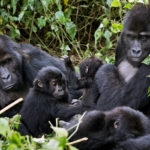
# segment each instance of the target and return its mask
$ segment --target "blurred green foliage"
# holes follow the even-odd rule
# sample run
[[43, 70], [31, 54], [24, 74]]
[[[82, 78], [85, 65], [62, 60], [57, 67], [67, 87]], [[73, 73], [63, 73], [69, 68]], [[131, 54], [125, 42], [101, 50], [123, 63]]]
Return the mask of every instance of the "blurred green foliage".
[[[96, 0], [92, 1], [88, 0], [0, 0], [0, 33], [7, 34], [13, 39], [22, 42], [27, 42], [39, 47], [45, 50], [51, 54], [54, 50], [58, 54], [62, 55], [70, 53], [75, 55], [81, 59], [90, 55], [94, 55], [103, 57], [106, 57], [107, 53], [107, 58], [111, 62], [118, 37], [123, 27], [123, 16], [133, 5], [141, 0], [120, 0]], [[146, 4], [145, 0], [141, 1]]]

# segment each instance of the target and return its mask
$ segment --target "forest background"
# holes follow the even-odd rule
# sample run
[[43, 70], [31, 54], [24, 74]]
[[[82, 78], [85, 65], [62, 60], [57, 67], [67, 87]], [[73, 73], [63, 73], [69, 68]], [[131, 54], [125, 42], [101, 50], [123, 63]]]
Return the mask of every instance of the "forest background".
[[[149, 3], [149, 0], [0, 0], [0, 34], [6, 34], [10, 37], [17, 42], [24, 42], [29, 43], [33, 45], [42, 49], [47, 52], [51, 55], [59, 57], [63, 55], [69, 55], [71, 59], [74, 63], [76, 65], [85, 58], [89, 56], [94, 56], [99, 57], [103, 59], [105, 63], [114, 63], [115, 50], [117, 42], [119, 35], [123, 28], [123, 20], [124, 16], [127, 12], [129, 10], [137, 3]], [[36, 149], [45, 150], [76, 150], [76, 148], [72, 146], [74, 143], [69, 143], [70, 135], [68, 138], [68, 133], [65, 129], [57, 127], [51, 126], [54, 130], [54, 134], [46, 136], [42, 136], [41, 138], [37, 139], [27, 136], [22, 136], [17, 132], [12, 129], [17, 128], [21, 116], [17, 115], [11, 119], [7, 118], [0, 118], [0, 136], [0, 149], [5, 150], [29, 150], [38, 150]], [[150, 57], [147, 57], [144, 62], [150, 64]]]

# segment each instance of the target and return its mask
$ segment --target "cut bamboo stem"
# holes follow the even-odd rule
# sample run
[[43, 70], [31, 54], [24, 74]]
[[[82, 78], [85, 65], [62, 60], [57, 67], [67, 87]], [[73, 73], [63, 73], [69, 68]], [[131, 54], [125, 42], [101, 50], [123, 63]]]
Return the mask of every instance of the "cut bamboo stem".
[[5, 107], [1, 110], [0, 111], [0, 115], [4, 113], [5, 112], [19, 103], [23, 101], [23, 98], [20, 98], [18, 99], [7, 106]]
[[87, 141], [89, 139], [86, 137], [79, 139], [72, 142], [67, 143], [67, 145], [71, 145], [79, 143], [85, 141]]

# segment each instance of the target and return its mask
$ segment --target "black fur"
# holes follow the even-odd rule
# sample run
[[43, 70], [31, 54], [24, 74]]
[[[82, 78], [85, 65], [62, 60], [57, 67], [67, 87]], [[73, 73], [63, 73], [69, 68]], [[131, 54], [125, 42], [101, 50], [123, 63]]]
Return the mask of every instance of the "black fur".
[[[82, 121], [77, 132], [71, 139], [71, 141], [73, 141], [87, 136], [88, 140], [77, 144], [75, 146], [81, 150], [112, 150], [118, 146], [118, 144], [129, 139], [133, 139], [146, 135], [150, 133], [150, 120], [142, 113], [138, 111], [132, 109], [128, 107], [118, 107], [114, 109], [109, 111], [104, 112], [100, 111], [91, 111], [89, 112], [84, 116]], [[69, 124], [67, 122], [66, 126], [64, 123], [64, 127], [68, 129], [69, 128], [77, 123], [77, 120], [71, 120]], [[70, 132], [70, 135], [74, 130], [73, 128]]]
[[96, 89], [98, 94], [101, 95], [96, 100], [95, 97], [91, 98], [93, 101], [97, 101], [97, 109], [102, 110], [108, 110], [113, 108], [117, 106], [129, 106], [135, 109], [141, 110], [141, 111], [149, 115], [150, 101], [150, 97], [148, 97], [148, 88], [150, 85], [150, 79], [148, 76], [150, 73], [150, 66], [148, 65], [142, 64], [143, 59], [149, 55], [150, 51], [150, 20], [150, 6], [146, 6], [142, 4], [141, 5], [137, 5], [132, 8], [127, 14], [125, 18], [124, 28], [119, 40], [116, 53], [116, 65], [108, 64], [102, 66], [98, 70], [95, 76]]
[[[60, 69], [65, 75], [67, 78], [68, 76], [67, 70], [64, 63], [64, 62], [57, 58], [49, 55], [45, 52], [28, 44], [18, 44], [5, 35], [0, 35], [0, 60], [4, 59], [6, 60], [1, 63], [0, 62], [0, 66], [4, 66], [5, 62], [5, 69], [0, 68], [0, 72], [5, 72], [0, 77], [0, 94], [1, 98], [0, 103], [0, 109], [1, 109], [10, 103], [18, 98], [22, 97], [24, 98], [28, 92], [29, 89], [32, 85], [32, 83], [37, 73], [42, 67], [49, 66], [53, 66]], [[68, 80], [69, 93], [71, 97], [70, 100], [70, 103], [72, 98], [76, 98], [80, 97], [81, 93], [80, 90], [78, 95], [77, 96], [78, 90], [74, 90], [72, 87], [72, 82], [69, 81], [69, 78], [65, 79]], [[19, 112], [21, 106], [19, 105], [15, 107], [14, 107], [2, 115], [4, 116], [8, 116], [10, 117], [18, 112]], [[6, 79], [8, 80], [9, 87], [4, 87]], [[10, 79], [14, 83], [16, 80], [16, 84], [10, 84]], [[12, 58], [10, 59], [5, 59], [5, 58], [6, 56]], [[9, 71], [11, 75], [11, 79], [9, 75], [8, 76], [8, 71]], [[74, 79], [75, 75], [74, 77], [73, 75], [72, 80], [75, 80], [77, 79]], [[1, 79], [4, 78], [3, 80]]]
[[145, 136], [144, 136], [134, 139], [129, 139], [125, 141], [120, 143], [118, 147], [119, 148], [113, 149], [116, 150], [149, 150], [150, 148], [150, 134]]
[[[24, 135], [28, 134], [36, 137], [41, 134], [46, 133], [51, 133], [50, 125], [48, 122], [49, 120], [53, 124], [55, 124], [56, 118], [59, 118], [64, 120], [68, 120], [74, 115], [77, 113], [80, 113], [81, 109], [80, 106], [74, 105], [69, 105], [68, 102], [68, 91], [67, 89], [65, 77], [62, 72], [58, 69], [54, 67], [44, 67], [38, 72], [37, 76], [34, 81], [32, 90], [31, 88], [29, 92], [29, 93], [25, 99], [23, 106], [21, 110], [21, 116], [22, 116], [21, 120], [21, 124], [19, 128], [19, 132], [20, 131], [22, 135]], [[52, 80], [55, 79], [55, 81], [54, 86]]]

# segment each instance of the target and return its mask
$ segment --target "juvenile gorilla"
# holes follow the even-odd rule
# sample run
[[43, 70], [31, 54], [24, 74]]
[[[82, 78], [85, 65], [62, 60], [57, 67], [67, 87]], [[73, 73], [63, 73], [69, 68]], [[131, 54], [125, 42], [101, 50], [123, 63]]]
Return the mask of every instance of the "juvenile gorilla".
[[51, 132], [50, 125], [48, 122], [49, 121], [53, 124], [55, 124], [56, 118], [61, 118], [59, 119], [67, 120], [77, 113], [80, 113], [81, 109], [78, 105], [69, 105], [68, 102], [68, 89], [67, 89], [65, 76], [63, 74], [60, 70], [54, 67], [43, 67], [38, 73], [33, 83], [33, 88], [31, 88], [26, 98], [25, 99], [23, 106], [21, 110], [21, 116], [22, 116], [21, 120], [21, 124], [19, 128], [19, 130], [23, 136], [27, 134], [38, 137], [37, 136], [43, 133], [49, 133]]
[[[116, 107], [115, 109], [108, 111], [104, 112], [100, 111], [91, 111], [86, 114], [83, 119], [76, 134], [72, 137], [72, 141], [86, 137], [88, 138], [88, 140], [77, 144], [75, 146], [81, 150], [112, 150], [116, 148], [120, 143], [128, 139], [133, 139], [146, 135], [150, 133], [150, 120], [142, 113], [138, 111], [132, 109], [128, 107]], [[68, 129], [73, 126], [77, 123], [77, 120], [71, 120], [70, 123], [63, 123], [63, 126]], [[74, 130], [73, 128], [70, 132], [70, 135]]]
[[116, 65], [108, 64], [102, 66], [97, 72], [95, 78], [98, 90], [98, 92], [100, 95], [97, 101], [97, 108], [101, 110], [108, 110], [113, 108], [117, 106], [121, 106], [123, 105], [132, 107], [132, 108], [140, 110], [145, 113], [149, 115], [150, 101], [150, 97], [147, 97], [148, 89], [150, 83], [150, 79], [148, 76], [150, 73], [150, 66], [141, 63], [146, 56], [148, 56], [150, 52], [150, 5], [146, 6], [142, 4], [141, 5], [137, 5], [132, 8], [127, 14], [125, 18], [123, 32], [122, 32], [118, 43], [116, 55]]

